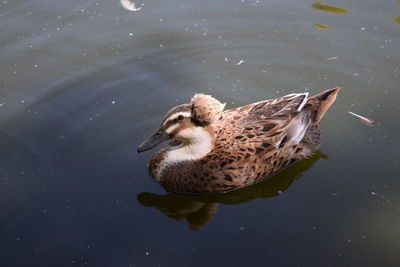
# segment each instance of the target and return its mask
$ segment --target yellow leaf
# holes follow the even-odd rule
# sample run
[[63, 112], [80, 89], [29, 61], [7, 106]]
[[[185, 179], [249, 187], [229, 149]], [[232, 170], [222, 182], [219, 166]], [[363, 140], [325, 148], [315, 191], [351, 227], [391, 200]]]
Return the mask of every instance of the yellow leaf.
[[336, 6], [325, 4], [322, 3], [318, 1], [312, 5], [314, 9], [327, 12], [336, 13], [348, 13], [349, 11], [348, 9]]

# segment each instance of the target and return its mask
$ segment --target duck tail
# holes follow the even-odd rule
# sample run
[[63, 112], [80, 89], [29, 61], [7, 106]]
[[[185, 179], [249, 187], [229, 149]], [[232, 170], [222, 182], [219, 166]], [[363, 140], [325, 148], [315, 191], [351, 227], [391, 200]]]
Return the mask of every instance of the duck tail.
[[326, 90], [320, 93], [309, 98], [306, 105], [305, 104], [305, 108], [310, 108], [312, 112], [313, 116], [313, 120], [316, 125], [318, 125], [325, 114], [330, 107], [334, 102], [336, 98], [337, 94], [340, 90], [340, 86], [335, 88]]

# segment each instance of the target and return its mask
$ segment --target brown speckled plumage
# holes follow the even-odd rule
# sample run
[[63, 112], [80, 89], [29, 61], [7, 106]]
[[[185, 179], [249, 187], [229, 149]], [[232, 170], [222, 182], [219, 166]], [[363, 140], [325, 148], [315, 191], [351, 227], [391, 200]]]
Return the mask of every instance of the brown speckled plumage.
[[[311, 154], [320, 144], [319, 122], [335, 99], [340, 88], [333, 88], [325, 91], [315, 96], [307, 98], [307, 94], [294, 94], [275, 99], [267, 100], [228, 110], [222, 111], [224, 105], [212, 97], [199, 94], [192, 98], [191, 104], [185, 104], [172, 109], [167, 115], [163, 122], [166, 129], [172, 124], [177, 123], [169, 137], [173, 139], [183, 128], [201, 127], [209, 133], [212, 141], [210, 151], [200, 158], [172, 162], [162, 168], [160, 166], [170, 149], [174, 149], [175, 145], [168, 145], [153, 155], [149, 165], [149, 172], [168, 190], [183, 193], [216, 193], [225, 192], [256, 183], [266, 179], [292, 163]], [[189, 118], [179, 116], [173, 121], [165, 121], [177, 112], [187, 112], [191, 114]]]

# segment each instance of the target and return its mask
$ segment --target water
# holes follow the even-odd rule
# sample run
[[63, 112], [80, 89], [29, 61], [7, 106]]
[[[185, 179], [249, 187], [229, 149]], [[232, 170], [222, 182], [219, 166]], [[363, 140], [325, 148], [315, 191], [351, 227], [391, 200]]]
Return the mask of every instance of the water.
[[[311, 1], [147, 1], [139, 12], [130, 12], [122, 8], [119, 1], [15, 1], [0, 2], [1, 47], [0, 90], [0, 244], [2, 266], [324, 266], [394, 266], [400, 263], [399, 131], [400, 91], [400, 26], [397, 21], [400, 5], [399, 1], [331, 1], [322, 3], [348, 9], [348, 13], [325, 12]], [[169, 194], [150, 179], [145, 168], [152, 153], [136, 154], [136, 147], [159, 123], [164, 114], [171, 106], [185, 102], [196, 92], [212, 94], [232, 107], [295, 92], [309, 91], [313, 93], [336, 86], [344, 87], [336, 102], [323, 121], [323, 144], [316, 155], [291, 167], [267, 182], [219, 197], [198, 197]], [[348, 110], [376, 120], [375, 126], [369, 127], [350, 114]]]

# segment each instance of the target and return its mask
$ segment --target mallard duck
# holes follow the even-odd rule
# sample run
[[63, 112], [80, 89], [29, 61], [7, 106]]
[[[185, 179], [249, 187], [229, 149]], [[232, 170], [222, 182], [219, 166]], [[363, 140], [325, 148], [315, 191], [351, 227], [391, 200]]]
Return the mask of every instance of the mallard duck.
[[210, 95], [195, 94], [190, 103], [177, 106], [168, 111], [159, 128], [138, 147], [138, 153], [151, 149], [164, 141], [169, 141], [164, 147], [153, 155], [148, 166], [150, 174], [163, 186], [169, 191], [181, 193], [193, 193], [208, 194], [226, 192], [257, 183], [270, 177], [291, 164], [312, 154], [320, 146], [320, 121], [334, 101], [340, 87], [327, 90], [312, 97], [308, 97], [308, 93], [290, 94], [279, 98], [262, 101], [224, 111], [225, 105]]

